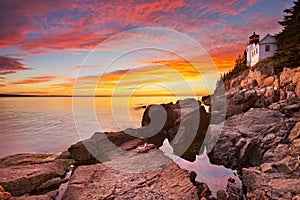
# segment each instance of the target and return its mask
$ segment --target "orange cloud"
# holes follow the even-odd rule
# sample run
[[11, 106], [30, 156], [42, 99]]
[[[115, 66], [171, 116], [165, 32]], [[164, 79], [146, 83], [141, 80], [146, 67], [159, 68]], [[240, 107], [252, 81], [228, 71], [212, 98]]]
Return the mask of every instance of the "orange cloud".
[[[68, 87], [73, 87], [74, 85], [76, 95], [95, 95], [112, 95], [113, 92], [124, 95], [129, 95], [131, 91], [139, 90], [136, 95], [145, 95], [170, 94], [169, 92], [160, 90], [162, 89], [159, 85], [172, 88], [177, 92], [182, 93], [184, 92], [184, 88], [188, 87], [192, 87], [189, 82], [193, 82], [197, 89], [198, 93], [201, 92], [201, 83], [195, 84], [201, 80], [204, 73], [209, 73], [209, 70], [205, 71], [202, 65], [202, 72], [193, 66], [188, 62], [184, 60], [162, 60], [154, 62], [146, 63], [141, 67], [130, 69], [118, 70], [103, 74], [80, 77], [75, 80], [71, 80], [68, 82], [60, 84], [53, 84], [49, 87], [63, 87], [67, 90]], [[138, 89], [142, 87], [146, 87], [149, 89], [141, 89]], [[178, 85], [175, 88], [174, 85]]]
[[56, 76], [39, 76], [35, 77], [30, 77], [27, 79], [25, 79], [23, 80], [10, 83], [11, 84], [15, 85], [24, 84], [31, 84], [42, 83], [51, 81], [57, 78]]

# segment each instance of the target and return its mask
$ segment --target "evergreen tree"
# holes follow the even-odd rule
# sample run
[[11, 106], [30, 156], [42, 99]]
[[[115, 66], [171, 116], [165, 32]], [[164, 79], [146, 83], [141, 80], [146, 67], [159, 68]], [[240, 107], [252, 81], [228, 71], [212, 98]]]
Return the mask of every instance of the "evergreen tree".
[[283, 12], [285, 13], [283, 21], [279, 22], [279, 24], [283, 26], [283, 31], [276, 35], [276, 37], [278, 45], [278, 49], [274, 56], [274, 58], [276, 62], [276, 66], [275, 66], [278, 72], [279, 72], [285, 67], [293, 68], [298, 67], [300, 66], [300, 0], [298, 0], [293, 2], [294, 6], [289, 9], [284, 10]]

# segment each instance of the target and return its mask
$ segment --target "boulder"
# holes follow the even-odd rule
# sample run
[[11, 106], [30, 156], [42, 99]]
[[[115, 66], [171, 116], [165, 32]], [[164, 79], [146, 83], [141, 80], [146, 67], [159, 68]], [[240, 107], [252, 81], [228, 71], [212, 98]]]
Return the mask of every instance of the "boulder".
[[226, 190], [226, 191], [228, 195], [228, 200], [243, 200], [244, 198], [244, 196], [242, 188], [236, 184], [235, 180], [231, 178], [229, 178], [227, 183]]
[[295, 93], [298, 98], [300, 98], [300, 80], [296, 85], [295, 89]]
[[287, 116], [291, 117], [295, 116], [295, 115], [300, 113], [300, 103], [296, 103], [298, 104], [288, 105], [280, 109], [280, 111], [287, 115]]
[[249, 90], [243, 89], [245, 90], [235, 90], [226, 93], [227, 114], [227, 118], [228, 117], [245, 112], [251, 108], [253, 108], [256, 104], [259, 98], [255, 90]]
[[202, 199], [203, 198], [207, 199], [211, 199], [211, 195], [212, 193], [207, 184], [203, 182], [194, 182], [194, 186], [195, 184], [198, 190], [198, 197]]
[[290, 68], [284, 68], [280, 75], [280, 86], [284, 87], [291, 83], [296, 84], [297, 82], [298, 84], [300, 80], [299, 76], [300, 78], [300, 67], [292, 69]]
[[242, 80], [240, 86], [241, 84], [241, 87], [249, 89], [253, 89], [254, 88], [258, 85], [256, 80], [252, 78], [248, 77], [246, 77], [246, 78]]
[[209, 95], [205, 96], [203, 96], [201, 97], [201, 101], [204, 105], [209, 106], [211, 106], [211, 96]]
[[97, 132], [90, 138], [79, 142], [70, 146], [68, 150], [75, 161], [77, 165], [88, 164], [92, 164], [109, 161], [113, 159], [123, 152], [125, 151], [136, 152], [145, 152], [142, 150], [147, 148], [147, 152], [151, 149], [156, 148], [155, 146], [147, 145], [147, 141], [141, 137], [148, 131], [144, 128], [138, 129], [128, 129], [123, 131], [113, 132]]
[[226, 192], [224, 190], [220, 190], [218, 191], [217, 192], [217, 199], [220, 200], [228, 200]]
[[273, 76], [269, 76], [270, 77], [266, 77], [264, 80], [263, 86], [268, 87], [269, 86], [273, 86], [274, 80], [275, 82], [275, 77]]
[[186, 99], [173, 104], [151, 105], [147, 107], [143, 115], [142, 123], [142, 127], [137, 129], [127, 129], [122, 131], [114, 132], [96, 133], [90, 138], [72, 145], [68, 149], [72, 157], [78, 165], [85, 164], [92, 164], [109, 161], [121, 154], [125, 152], [142, 153], [162, 146], [165, 139], [168, 139], [173, 149], [175, 154], [187, 160], [191, 161], [195, 160], [204, 139], [207, 128], [210, 122], [210, 114], [206, 112], [204, 107], [200, 106], [200, 102], [193, 99]]
[[156, 130], [157, 134], [151, 137], [145, 138], [147, 141], [156, 145], [159, 147], [163, 144], [164, 139], [168, 139], [174, 151], [174, 154], [179, 156], [189, 161], [194, 161], [199, 151], [204, 139], [207, 128], [210, 123], [211, 114], [206, 112], [205, 108], [199, 104], [201, 103], [193, 99], [184, 99], [186, 100], [179, 101], [175, 104], [171, 104], [151, 105], [147, 107], [143, 115], [142, 125], [145, 130], [151, 131], [158, 127], [162, 127], [161, 130]]
[[[227, 85], [226, 89], [229, 90], [230, 90], [237, 87], [241, 85], [243, 80], [245, 79], [245, 75], [243, 74], [234, 78], [230, 81], [230, 86], [228, 87]], [[225, 85], [226, 87], [226, 82]]]
[[1, 185], [0, 187], [0, 200], [9, 200], [11, 197], [11, 195], [8, 191], [7, 193]]
[[280, 96], [280, 100], [285, 100], [286, 98], [286, 91], [282, 88], [280, 88], [279, 92]]
[[0, 159], [0, 184], [6, 191], [11, 193], [14, 196], [20, 196], [25, 194], [29, 194], [36, 193], [38, 188], [41, 186], [43, 186], [43, 191], [50, 190], [59, 185], [49, 184], [51, 185], [42, 185], [48, 181], [54, 179], [60, 181], [64, 176], [69, 167], [72, 162], [72, 159], [56, 159], [58, 155], [54, 154], [17, 154]]
[[[274, 71], [273, 64], [272, 62], [261, 62], [256, 65], [255, 66], [255, 67], [250, 70], [247, 76], [248, 78], [252, 78], [252, 79], [256, 80], [258, 86], [261, 87], [267, 86], [264, 84], [271, 85], [272, 85], [275, 79], [271, 80], [273, 78], [269, 78], [267, 77], [271, 77], [274, 75]], [[265, 80], [268, 79], [270, 80]]]

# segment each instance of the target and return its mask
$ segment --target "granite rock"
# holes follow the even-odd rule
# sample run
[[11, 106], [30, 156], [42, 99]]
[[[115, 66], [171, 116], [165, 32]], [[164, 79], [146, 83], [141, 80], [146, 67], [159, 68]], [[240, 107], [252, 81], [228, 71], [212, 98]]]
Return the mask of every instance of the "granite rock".
[[[9, 192], [14, 196], [20, 196], [25, 194], [29, 194], [36, 193], [38, 188], [44, 183], [55, 178], [55, 180], [59, 180], [63, 178], [73, 160], [69, 159], [56, 159], [58, 155], [54, 154], [17, 154], [0, 159], [0, 184], [5, 190], [5, 191]], [[48, 188], [45, 184], [42, 190], [46, 191], [53, 188], [54, 184], [50, 184]]]

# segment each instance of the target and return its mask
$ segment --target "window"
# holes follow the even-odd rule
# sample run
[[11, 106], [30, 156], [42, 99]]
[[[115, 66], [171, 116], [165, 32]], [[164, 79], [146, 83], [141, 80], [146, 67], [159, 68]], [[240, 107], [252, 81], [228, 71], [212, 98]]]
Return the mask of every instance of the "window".
[[270, 52], [270, 45], [266, 45], [265, 48], [265, 52]]

